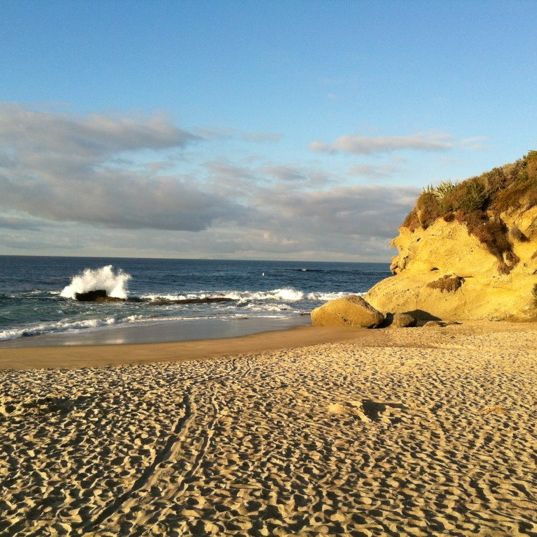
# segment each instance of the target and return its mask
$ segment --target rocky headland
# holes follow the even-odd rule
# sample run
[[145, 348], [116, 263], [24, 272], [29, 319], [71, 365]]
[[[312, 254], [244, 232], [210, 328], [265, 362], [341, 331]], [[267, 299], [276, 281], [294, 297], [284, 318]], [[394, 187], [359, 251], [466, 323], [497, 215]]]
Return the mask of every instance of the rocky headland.
[[398, 251], [391, 264], [393, 276], [380, 282], [369, 291], [365, 299], [380, 312], [409, 312], [419, 318], [439, 318], [447, 320], [537, 320], [537, 151], [532, 151], [522, 159], [457, 184], [445, 182], [436, 187], [429, 187], [424, 190], [393, 241]]

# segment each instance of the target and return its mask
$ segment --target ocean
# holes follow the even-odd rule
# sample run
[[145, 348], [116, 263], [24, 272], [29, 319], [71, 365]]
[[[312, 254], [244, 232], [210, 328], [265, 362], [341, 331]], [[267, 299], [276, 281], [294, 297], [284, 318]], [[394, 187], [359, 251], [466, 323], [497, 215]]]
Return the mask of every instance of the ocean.
[[[136, 327], [153, 326], [174, 321], [177, 326], [195, 326], [202, 323], [212, 327], [209, 336], [214, 332], [214, 337], [237, 335], [270, 329], [282, 322], [286, 326], [305, 324], [312, 309], [328, 300], [351, 293], [362, 294], [380, 280], [390, 275], [388, 263], [359, 263], [201, 260], [0, 256], [0, 343], [15, 340], [26, 342], [38, 336], [65, 335], [65, 342], [77, 341], [74, 335], [95, 333], [104, 334], [120, 327]], [[108, 303], [82, 302], [75, 299], [75, 294], [104, 288], [108, 295], [124, 300]], [[193, 331], [179, 331], [176, 339], [191, 338]]]

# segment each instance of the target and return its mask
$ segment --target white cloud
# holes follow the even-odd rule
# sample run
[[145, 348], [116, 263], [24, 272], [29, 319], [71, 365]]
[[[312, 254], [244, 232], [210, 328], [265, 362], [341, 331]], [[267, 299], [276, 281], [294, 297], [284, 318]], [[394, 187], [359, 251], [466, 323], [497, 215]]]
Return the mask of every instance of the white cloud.
[[389, 162], [391, 163], [373, 164], [356, 164], [350, 167], [348, 171], [349, 175], [355, 177], [369, 179], [369, 180], [384, 179], [391, 177], [401, 170], [401, 165], [399, 163]]
[[404, 150], [431, 151], [445, 151], [453, 148], [455, 144], [453, 137], [444, 133], [436, 133], [431, 134], [419, 134], [396, 136], [380, 136], [376, 137], [355, 135], [345, 135], [338, 138], [333, 143], [327, 143], [319, 141], [315, 141], [310, 144], [310, 149], [317, 152], [334, 153], [363, 154], [361, 155], [385, 153]]
[[27, 155], [30, 151], [66, 155], [73, 153], [78, 159], [101, 157], [124, 151], [143, 149], [161, 149], [184, 146], [198, 139], [194, 134], [178, 128], [171, 123], [166, 117], [157, 115], [149, 118], [116, 117], [96, 114], [80, 117], [54, 113], [37, 111], [17, 105], [9, 104], [0, 104], [0, 144], [12, 150], [23, 150]]
[[164, 175], [150, 166], [139, 170], [135, 167], [121, 166], [121, 159], [113, 161], [114, 157], [126, 151], [180, 149], [198, 138], [176, 127], [163, 117], [135, 118], [100, 116], [74, 117], [56, 114], [36, 112], [19, 106], [3, 105], [0, 109], [0, 142], [4, 150], [0, 154], [0, 207], [55, 221], [71, 221], [123, 228], [149, 228], [198, 231], [221, 219], [239, 218], [244, 208], [215, 192], [208, 192], [188, 177], [170, 174]]
[[321, 238], [328, 235], [338, 235], [342, 237], [360, 236], [362, 237], [391, 238], [412, 206], [419, 191], [412, 187], [359, 186], [337, 187], [326, 190], [302, 192], [284, 189], [265, 191], [256, 201], [259, 212], [264, 213], [266, 220], [270, 222], [270, 229], [288, 232], [290, 229]]
[[257, 132], [242, 131], [237, 129], [228, 128], [206, 127], [194, 129], [195, 134], [206, 140], [238, 140], [246, 142], [259, 143], [274, 143], [280, 141], [282, 137], [282, 133], [257, 131]]

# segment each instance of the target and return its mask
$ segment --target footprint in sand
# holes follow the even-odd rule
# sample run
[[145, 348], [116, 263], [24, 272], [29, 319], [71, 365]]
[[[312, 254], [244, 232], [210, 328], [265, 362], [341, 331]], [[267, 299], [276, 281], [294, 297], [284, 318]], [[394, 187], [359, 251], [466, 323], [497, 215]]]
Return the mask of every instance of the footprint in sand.
[[332, 403], [327, 406], [328, 413], [335, 415], [354, 415], [362, 421], [367, 423], [374, 422], [379, 422], [387, 424], [394, 424], [400, 422], [401, 418], [397, 414], [406, 408], [403, 404], [395, 402], [382, 402], [369, 399], [364, 399], [360, 401], [353, 401], [341, 403]]
[[504, 407], [497, 405], [493, 406], [484, 407], [484, 408], [480, 410], [480, 414], [485, 414], [483, 415], [492, 414], [496, 414], [501, 415], [506, 414], [506, 410]]

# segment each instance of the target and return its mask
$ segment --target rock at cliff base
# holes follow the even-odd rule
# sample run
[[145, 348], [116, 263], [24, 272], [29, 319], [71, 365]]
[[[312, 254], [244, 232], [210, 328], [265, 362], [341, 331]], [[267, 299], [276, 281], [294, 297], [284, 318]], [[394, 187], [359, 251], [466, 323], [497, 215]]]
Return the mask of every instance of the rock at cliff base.
[[335, 327], [342, 326], [372, 328], [379, 326], [384, 320], [384, 315], [374, 308], [361, 297], [354, 295], [351, 295], [330, 301], [312, 311], [311, 316], [313, 326]]
[[411, 327], [416, 327], [417, 321], [415, 317], [408, 313], [394, 313], [392, 322], [391, 326], [400, 328]]

